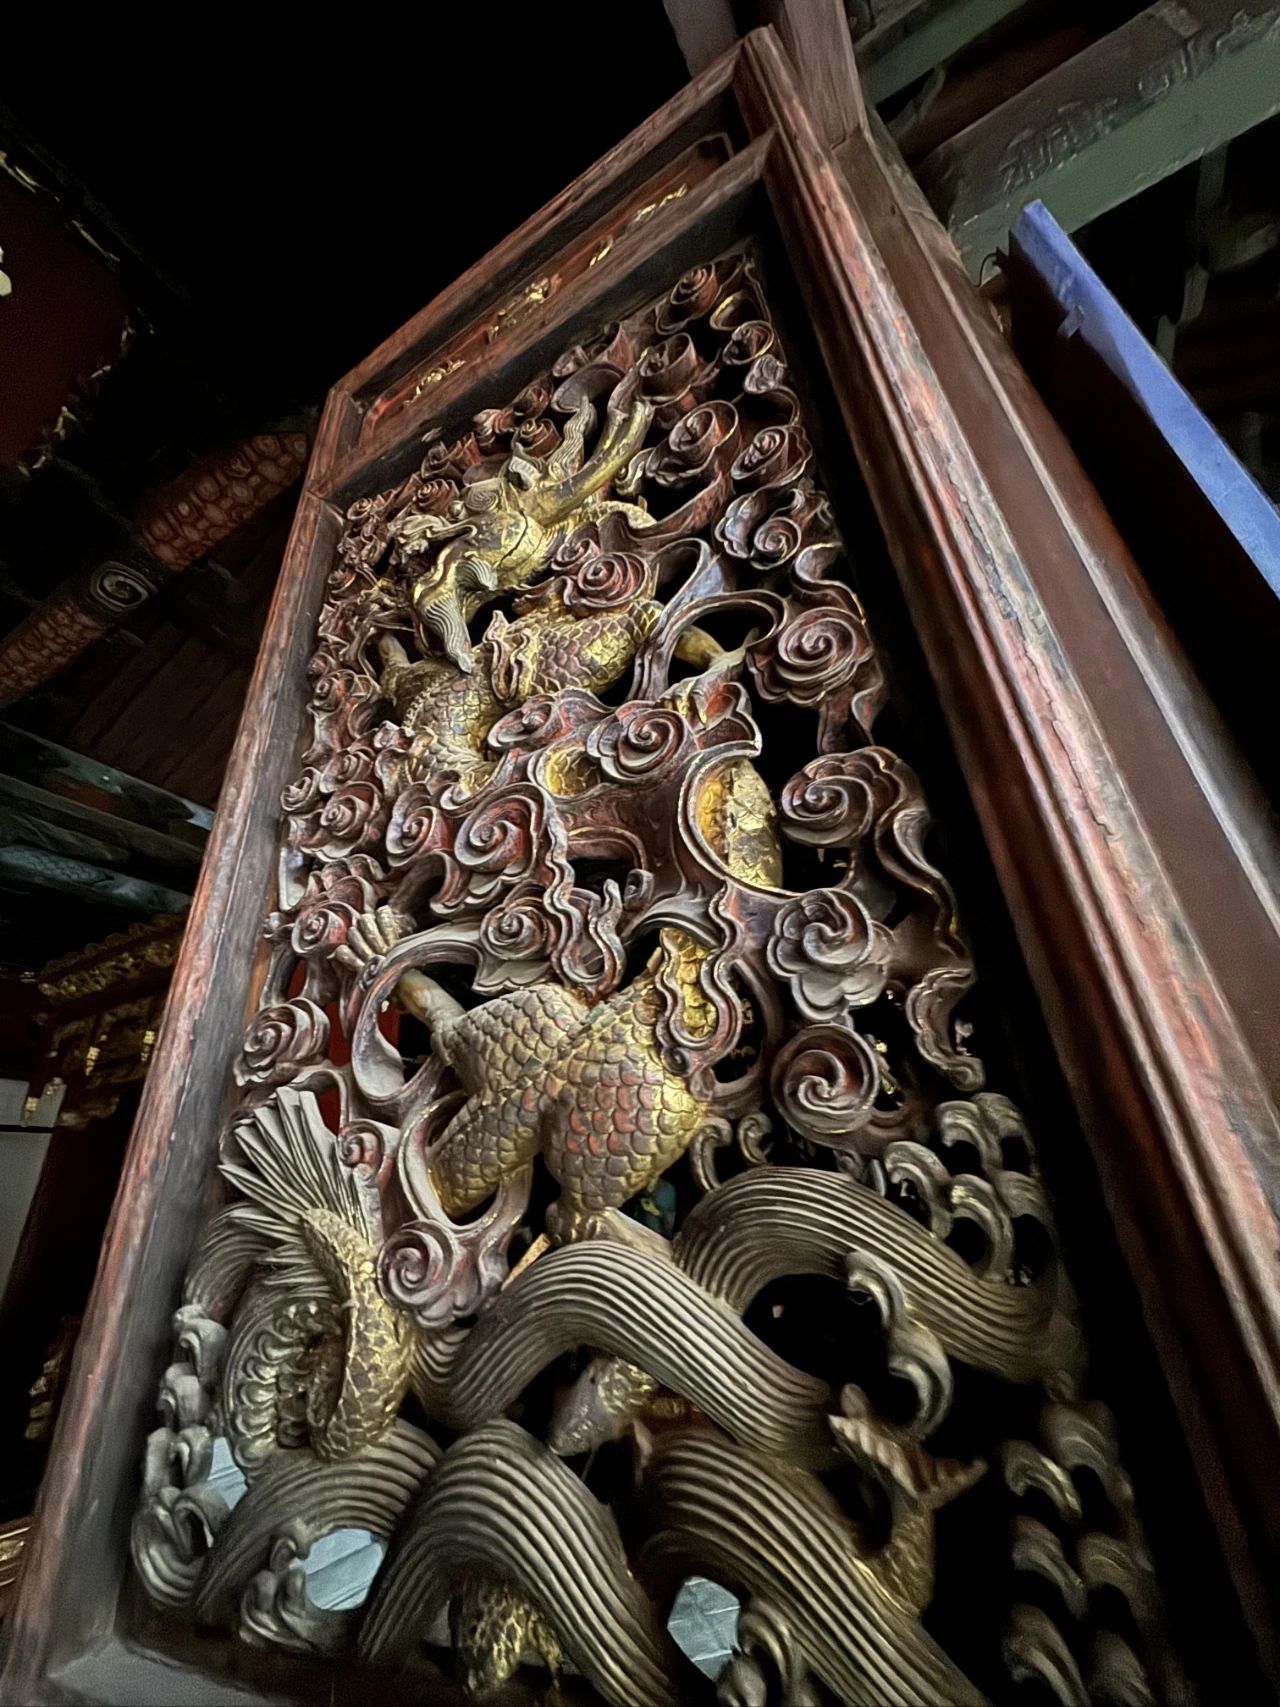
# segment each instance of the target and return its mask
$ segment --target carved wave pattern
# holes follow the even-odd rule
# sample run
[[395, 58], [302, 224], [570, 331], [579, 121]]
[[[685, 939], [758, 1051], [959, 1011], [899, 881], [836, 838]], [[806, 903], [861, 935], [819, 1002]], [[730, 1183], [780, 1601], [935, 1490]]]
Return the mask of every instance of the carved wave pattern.
[[[266, 990], [233, 1067], [240, 1097], [221, 1149], [222, 1198], [193, 1259], [145, 1463], [133, 1554], [144, 1587], [169, 1616], [345, 1666], [441, 1668], [475, 1696], [540, 1668], [575, 1673], [604, 1702], [980, 1702], [1029, 1679], [1063, 1699], [1148, 1700], [1168, 1653], [1141, 1533], [1104, 1408], [1082, 1396], [1086, 1359], [1029, 1133], [975, 1051], [974, 970], [914, 771], [875, 735], [886, 685], [753, 256], [745, 249], [691, 270], [665, 297], [567, 350], [509, 403], [489, 398], [465, 432], [430, 436], [419, 470], [351, 505], [317, 632], [309, 743], [287, 791]], [[671, 1641], [665, 1620], [683, 1580], [714, 1577], [741, 1600], [736, 1651], [712, 1685]], [[935, 1580], [977, 1525], [1008, 1522], [1008, 1581], [1047, 1588], [1024, 1604], [1003, 1581], [970, 1588], [974, 1617], [941, 1607], [956, 1652], [930, 1634]], [[366, 1604], [334, 1612], [308, 1599], [310, 1549], [348, 1527], [387, 1542]], [[211, 1469], [221, 1441], [248, 1481], [230, 1508]]]

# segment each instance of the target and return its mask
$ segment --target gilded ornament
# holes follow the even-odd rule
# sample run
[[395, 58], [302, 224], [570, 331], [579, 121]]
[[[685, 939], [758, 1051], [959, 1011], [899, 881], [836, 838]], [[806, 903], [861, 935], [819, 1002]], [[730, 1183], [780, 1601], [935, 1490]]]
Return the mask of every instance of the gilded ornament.
[[465, 366], [465, 362], [462, 358], [451, 356], [429, 368], [416, 383], [411, 396], [415, 399], [428, 390], [433, 388], [445, 379]]
[[511, 327], [520, 323], [531, 315], [548, 300], [558, 286], [558, 276], [547, 275], [530, 282], [523, 290], [503, 303], [496, 311], [494, 318], [487, 331], [487, 340], [492, 343]]
[[664, 208], [674, 202], [682, 199], [688, 194], [689, 186], [683, 183], [652, 202], [644, 204], [631, 215], [628, 221], [628, 226], [635, 227], [645, 224]]

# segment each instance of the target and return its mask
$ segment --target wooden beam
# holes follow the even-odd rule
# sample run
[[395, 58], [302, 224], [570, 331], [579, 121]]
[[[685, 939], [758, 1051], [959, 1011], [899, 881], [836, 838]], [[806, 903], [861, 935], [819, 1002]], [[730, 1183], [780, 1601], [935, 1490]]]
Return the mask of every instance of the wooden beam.
[[130, 823], [157, 833], [168, 841], [190, 849], [197, 860], [201, 856], [207, 832], [212, 826], [213, 812], [199, 804], [13, 725], [0, 723], [0, 774], [66, 799], [86, 800], [86, 794], [109, 797], [115, 804], [106, 809], [112, 822], [122, 827]]
[[40, 891], [49, 891], [80, 901], [88, 901], [148, 915], [158, 913], [182, 913], [190, 906], [190, 897], [173, 889], [101, 867], [75, 857], [24, 843], [0, 846], [0, 881], [11, 882]]
[[1161, 0], [934, 150], [920, 167], [919, 179], [974, 276], [1004, 244], [1015, 218], [1029, 202], [1040, 199], [1070, 232], [1280, 111], [1280, 5], [1273, 0]]
[[771, 25], [777, 32], [808, 99], [812, 114], [827, 145], [837, 147], [866, 124], [859, 68], [853, 50], [850, 19], [843, 0], [735, 0], [664, 0], [664, 8], [692, 77], [699, 74], [750, 29]]
[[759, 0], [738, 10], [754, 26], [773, 25], [807, 98], [809, 110], [824, 142], [834, 149], [865, 128], [866, 120], [862, 85], [850, 32], [850, 24], [843, 0]]
[[908, 6], [893, 8], [855, 40], [856, 59], [865, 98], [872, 105], [880, 104], [942, 65], [1020, 8], [1026, 0], [912, 0]]
[[0, 703], [9, 704], [56, 676], [100, 637], [153, 595], [168, 575], [179, 573], [206, 556], [300, 478], [310, 453], [310, 435], [304, 430], [258, 434], [189, 466], [181, 475], [146, 496], [132, 518], [133, 542], [129, 551], [67, 581], [36, 606], [0, 644]]

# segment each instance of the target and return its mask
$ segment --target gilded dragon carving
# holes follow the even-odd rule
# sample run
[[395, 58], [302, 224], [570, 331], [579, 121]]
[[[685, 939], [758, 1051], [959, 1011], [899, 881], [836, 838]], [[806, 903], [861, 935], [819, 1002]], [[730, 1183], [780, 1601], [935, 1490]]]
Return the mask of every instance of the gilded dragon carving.
[[[613, 1703], [981, 1703], [1028, 1679], [1063, 1699], [1153, 1700], [1170, 1664], [1133, 1502], [1102, 1407], [1084, 1397], [1086, 1354], [1029, 1131], [976, 1052], [975, 972], [914, 770], [877, 732], [886, 684], [752, 253], [741, 249], [688, 272], [664, 297], [564, 353], [507, 406], [491, 398], [462, 432], [442, 423], [410, 477], [351, 505], [318, 625], [308, 749], [283, 800], [283, 845], [265, 991], [233, 1068], [239, 1097], [220, 1150], [221, 1202], [205, 1226], [188, 1275], [134, 1527], [134, 1561], [148, 1593], [172, 1615], [337, 1665], [414, 1667], [479, 1697], [536, 1667]], [[1062, 1604], [990, 1590], [982, 1617], [932, 1620], [966, 1536], [1005, 1500], [1010, 1574], [1048, 1584]], [[691, 1577], [713, 1577], [739, 1600], [736, 1646], [711, 1680], [673, 1642], [666, 1615]], [[334, 1611], [309, 1598], [311, 1549], [343, 1526], [360, 1528], [387, 1550], [363, 1604]], [[224, 1449], [248, 1485], [230, 1505], [212, 1468]], [[1075, 1475], [1094, 1479], [1087, 1518]]]
[[652, 416], [652, 407], [633, 393], [630, 398], [624, 400], [620, 386], [610, 399], [604, 429], [591, 456], [584, 456], [585, 439], [596, 414], [591, 400], [584, 397], [567, 424], [557, 448], [543, 458], [514, 448], [492, 476], [470, 482], [445, 512], [408, 508], [390, 527], [396, 555], [411, 562], [430, 552], [429, 568], [411, 571], [407, 597], [427, 652], [439, 651], [459, 672], [471, 673], [475, 665], [467, 626], [478, 611], [506, 590], [526, 585], [579, 525], [619, 511], [643, 530], [652, 520], [644, 509], [600, 496], [641, 446]]

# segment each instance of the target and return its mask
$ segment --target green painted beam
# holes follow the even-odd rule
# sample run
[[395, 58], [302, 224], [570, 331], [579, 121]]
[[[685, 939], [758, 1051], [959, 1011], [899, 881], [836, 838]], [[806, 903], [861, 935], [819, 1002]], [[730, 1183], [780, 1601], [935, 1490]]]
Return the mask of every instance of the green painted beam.
[[869, 105], [878, 105], [950, 59], [1004, 19], [1020, 9], [1026, 0], [915, 0], [909, 7], [893, 9], [855, 41], [855, 51], [865, 98]]
[[1069, 232], [1076, 229], [1280, 111], [1280, 4], [1251, 0], [1161, 0], [934, 150], [919, 168], [918, 179], [975, 277], [981, 276], [985, 261], [1006, 245], [1009, 230], [1023, 206], [1039, 198]]

